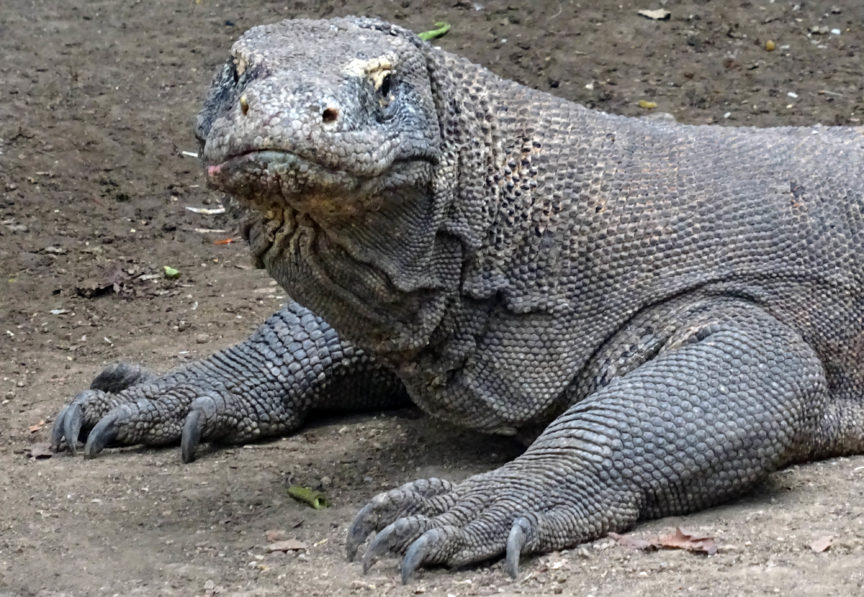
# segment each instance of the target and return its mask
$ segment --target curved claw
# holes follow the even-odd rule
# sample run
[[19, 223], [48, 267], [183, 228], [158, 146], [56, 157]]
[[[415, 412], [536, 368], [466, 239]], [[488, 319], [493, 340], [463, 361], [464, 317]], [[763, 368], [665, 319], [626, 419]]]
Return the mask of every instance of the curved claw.
[[204, 424], [201, 411], [196, 409], [191, 409], [185, 420], [182, 432], [181, 441], [181, 457], [183, 463], [192, 463], [195, 459], [195, 452], [200, 443]]
[[[65, 408], [62, 414], [63, 437], [65, 437], [67, 447], [71, 455], [76, 455], [77, 451], [77, 444], [83, 421], [83, 410], [79, 404], [72, 404]], [[60, 417], [58, 417], [58, 425], [60, 422]]]
[[388, 553], [402, 553], [404, 545], [415, 537], [425, 532], [428, 527], [428, 518], [415, 516], [411, 517], [400, 518], [387, 526], [374, 537], [367, 548], [362, 561], [364, 574], [365, 574], [380, 557]]
[[117, 415], [109, 415], [100, 420], [90, 433], [85, 446], [85, 458], [92, 458], [98, 455], [103, 449], [117, 438], [118, 432], [116, 425], [117, 419]]
[[426, 532], [413, 542], [408, 548], [402, 560], [400, 568], [402, 584], [406, 584], [418, 567], [423, 564], [426, 558], [432, 550], [442, 539], [442, 534], [439, 528], [433, 528]]
[[[368, 515], [374, 510], [373, 506], [370, 502], [360, 510], [349, 527], [348, 534], [346, 541], [346, 550], [348, 561], [354, 561], [359, 547], [373, 530], [375, 526]], [[185, 436], [185, 427], [184, 429], [184, 438]]]
[[396, 533], [396, 526], [401, 520], [389, 525], [379, 532], [372, 540], [363, 556], [362, 563], [363, 572], [365, 575], [368, 571], [380, 557], [389, 551], [390, 547], [391, 539]]
[[58, 414], [51, 429], [51, 448], [54, 452], [58, 452], [60, 449], [60, 445], [64, 438], [64, 430], [65, 416], [70, 407], [71, 406], [65, 406]]
[[514, 521], [507, 540], [506, 547], [505, 569], [509, 576], [514, 579], [518, 576], [519, 561], [523, 548], [527, 542], [528, 532], [530, 528], [530, 522], [524, 517], [517, 517]]

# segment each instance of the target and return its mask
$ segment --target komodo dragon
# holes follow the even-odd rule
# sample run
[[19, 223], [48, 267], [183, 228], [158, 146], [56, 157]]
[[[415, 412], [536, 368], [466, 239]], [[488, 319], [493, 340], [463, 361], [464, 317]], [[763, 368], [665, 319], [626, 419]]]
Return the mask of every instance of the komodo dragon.
[[454, 483], [439, 479], [418, 480], [372, 498], [349, 526], [348, 557], [374, 534], [363, 556], [364, 570], [383, 555], [400, 555], [403, 581], [422, 565], [456, 565], [505, 556], [505, 570], [515, 576], [520, 555], [564, 548], [633, 526], [640, 519], [691, 512], [738, 496], [772, 471], [790, 463], [864, 451], [864, 133], [854, 127], [742, 128], [699, 126], [607, 115], [520, 85], [428, 44], [405, 29], [378, 20], [290, 20], [251, 29], [239, 40], [213, 83], [196, 126], [209, 184], [230, 194], [250, 211], [245, 231], [255, 262], [269, 271], [293, 299], [244, 342], [161, 378], [130, 364], [110, 367], [58, 415], [52, 437], [56, 449], [86, 438], [85, 455], [94, 456], [108, 445], [181, 443], [183, 460], [190, 461], [201, 441], [243, 442], [296, 430], [315, 410], [385, 407], [410, 399], [431, 415], [481, 432], [524, 435], [534, 440], [521, 456], [497, 469]]

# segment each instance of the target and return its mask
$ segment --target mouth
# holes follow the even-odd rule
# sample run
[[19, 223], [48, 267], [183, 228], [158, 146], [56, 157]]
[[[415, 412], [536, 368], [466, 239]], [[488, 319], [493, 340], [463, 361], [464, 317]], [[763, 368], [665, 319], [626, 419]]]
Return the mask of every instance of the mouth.
[[228, 193], [240, 200], [256, 204], [276, 200], [294, 200], [310, 195], [355, 193], [363, 184], [363, 179], [352, 173], [327, 168], [291, 152], [274, 149], [257, 149], [230, 156], [224, 160], [206, 165], [208, 186]]
[[230, 194], [245, 205], [267, 211], [275, 205], [294, 208], [300, 211], [329, 217], [354, 215], [375, 203], [378, 196], [390, 186], [413, 186], [419, 181], [429, 179], [434, 162], [424, 157], [394, 160], [383, 172], [372, 175], [328, 168], [290, 151], [275, 149], [255, 149], [227, 157], [226, 159], [205, 165], [208, 186]]
[[207, 165], [207, 176], [217, 176], [253, 166], [273, 164], [282, 164], [299, 167], [314, 167], [331, 172], [337, 173], [342, 171], [323, 167], [310, 160], [290, 151], [273, 148], [264, 148], [247, 150], [227, 157], [220, 161]]

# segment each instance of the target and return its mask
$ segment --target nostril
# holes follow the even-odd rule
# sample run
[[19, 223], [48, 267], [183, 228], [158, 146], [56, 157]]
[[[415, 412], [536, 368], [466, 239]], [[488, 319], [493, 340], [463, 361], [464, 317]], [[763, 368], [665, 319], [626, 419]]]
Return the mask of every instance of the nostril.
[[337, 108], [329, 107], [323, 110], [322, 115], [322, 121], [325, 123], [333, 123], [338, 119], [339, 115], [339, 111]]

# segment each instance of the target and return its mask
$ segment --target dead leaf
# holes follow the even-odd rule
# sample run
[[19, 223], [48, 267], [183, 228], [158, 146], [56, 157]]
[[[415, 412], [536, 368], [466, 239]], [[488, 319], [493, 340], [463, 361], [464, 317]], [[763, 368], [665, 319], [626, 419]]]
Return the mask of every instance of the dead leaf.
[[287, 491], [289, 496], [308, 505], [316, 510], [326, 508], [331, 505], [323, 492], [317, 491], [305, 486], [291, 485]]
[[36, 433], [43, 429], [46, 423], [46, 421], [44, 420], [40, 420], [37, 424], [31, 425], [28, 428], [29, 432], [32, 433]]
[[641, 550], [668, 549], [681, 549], [692, 552], [713, 555], [718, 551], [715, 540], [710, 537], [700, 537], [687, 533], [676, 527], [675, 532], [669, 534], [646, 538], [642, 538], [630, 535], [619, 535], [615, 533], [609, 533], [609, 536], [616, 540], [618, 544], [629, 548]]
[[715, 540], [711, 537], [699, 537], [683, 531], [677, 526], [675, 532], [665, 536], [658, 537], [658, 543], [660, 547], [676, 549], [683, 549], [688, 551], [710, 555], [716, 554], [717, 548]]
[[285, 539], [287, 540], [277, 541], [266, 546], [266, 550], [270, 553], [280, 551], [284, 552], [291, 551], [304, 550], [308, 549], [307, 544], [295, 539]]
[[278, 541], [284, 539], [286, 532], [282, 530], [269, 530], [265, 532], [265, 537], [268, 543], [273, 543]]
[[822, 553], [828, 550], [831, 546], [835, 537], [831, 535], [825, 535], [816, 538], [809, 544], [809, 548], [816, 553]]
[[668, 20], [671, 16], [671, 12], [665, 9], [644, 9], [637, 11], [639, 15], [653, 20]]

